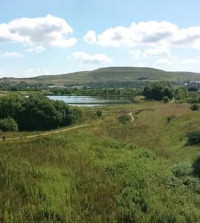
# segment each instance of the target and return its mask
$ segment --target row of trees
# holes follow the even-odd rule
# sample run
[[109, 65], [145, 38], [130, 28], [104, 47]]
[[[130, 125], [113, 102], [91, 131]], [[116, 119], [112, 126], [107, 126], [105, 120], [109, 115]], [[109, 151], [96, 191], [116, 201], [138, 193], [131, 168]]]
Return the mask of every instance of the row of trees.
[[5, 130], [5, 124], [10, 126], [10, 122], [14, 123], [11, 119], [17, 123], [17, 128], [15, 125], [15, 129], [19, 128], [18, 129], [22, 131], [45, 130], [54, 129], [59, 127], [66, 126], [81, 120], [83, 116], [82, 110], [78, 108], [71, 108], [65, 103], [61, 101], [53, 101], [42, 95], [34, 95], [27, 97], [16, 95], [11, 96], [3, 97], [0, 102], [0, 126], [2, 130]]
[[99, 88], [79, 88], [81, 89], [75, 88], [60, 88], [62, 89], [57, 88], [56, 89], [52, 89], [53, 94], [56, 95], [67, 95], [86, 96], [101, 96], [105, 97], [110, 96], [121, 96], [125, 97], [134, 96], [141, 94], [141, 90], [136, 89], [132, 88], [126, 88], [122, 89], [116, 88], [103, 88], [105, 89]]
[[143, 93], [144, 96], [149, 100], [155, 100], [159, 101], [162, 100], [166, 101], [168, 97], [169, 100], [175, 98], [176, 100], [180, 100], [185, 98], [188, 94], [187, 88], [186, 87], [182, 87], [176, 88], [172, 86], [169, 82], [157, 82], [153, 83], [144, 88]]

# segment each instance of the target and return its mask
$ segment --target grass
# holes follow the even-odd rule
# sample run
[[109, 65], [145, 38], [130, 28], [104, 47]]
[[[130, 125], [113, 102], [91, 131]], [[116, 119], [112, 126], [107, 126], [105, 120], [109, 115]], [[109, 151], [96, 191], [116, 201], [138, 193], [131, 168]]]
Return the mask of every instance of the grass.
[[[189, 131], [199, 130], [200, 118], [200, 112], [192, 112], [186, 104], [176, 105], [177, 104], [165, 105], [155, 102], [147, 102], [139, 104], [86, 109], [87, 117], [92, 125], [84, 128], [35, 139], [17, 141], [13, 143], [7, 142], [0, 144], [0, 222], [11, 223], [59, 222], [66, 223], [102, 223], [127, 223], [131, 222], [138, 223], [183, 223], [200, 222], [200, 180], [193, 169], [193, 164], [199, 157], [200, 147], [185, 146], [187, 140], [186, 136]], [[123, 124], [118, 122], [118, 117], [122, 114], [128, 114], [132, 112], [135, 119], [132, 123]], [[96, 115], [96, 109], [102, 109], [102, 118]], [[174, 117], [168, 122], [166, 118], [170, 116]]]

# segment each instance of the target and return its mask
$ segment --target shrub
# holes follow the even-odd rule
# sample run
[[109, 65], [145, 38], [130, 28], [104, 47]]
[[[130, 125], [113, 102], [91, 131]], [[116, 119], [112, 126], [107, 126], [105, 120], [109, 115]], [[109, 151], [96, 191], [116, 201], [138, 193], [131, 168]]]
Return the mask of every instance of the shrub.
[[188, 144], [191, 145], [200, 145], [200, 131], [194, 131], [196, 132], [192, 132], [188, 134]]
[[196, 104], [191, 104], [190, 108], [192, 111], [199, 110], [199, 105], [195, 103]]
[[3, 131], [18, 131], [18, 126], [16, 121], [12, 118], [3, 118], [5, 119], [1, 119], [0, 122], [0, 129]]
[[172, 167], [172, 171], [177, 178], [185, 177], [188, 176], [192, 175], [193, 169], [192, 170], [192, 165], [188, 163], [183, 162], [183, 163], [176, 164]]
[[172, 177], [170, 180], [170, 185], [174, 187], [174, 186], [183, 185], [184, 187], [188, 187], [192, 189], [195, 192], [200, 192], [200, 188], [199, 179], [198, 180], [199, 175], [198, 174], [200, 173], [199, 170], [199, 160], [196, 160], [193, 164], [184, 162], [176, 164], [172, 167], [172, 171], [175, 177], [176, 178]]
[[164, 104], [168, 103], [170, 99], [169, 98], [168, 96], [164, 96], [163, 99]]
[[196, 104], [200, 103], [200, 97], [192, 97], [194, 98], [190, 98], [188, 101], [188, 103], [195, 104]]
[[102, 113], [103, 115], [102, 110], [97, 110], [96, 113], [97, 117], [100, 117], [98, 118], [102, 117]]
[[167, 117], [167, 124], [168, 124], [174, 119], [175, 119], [176, 116], [175, 115], [171, 115]]
[[72, 123], [78, 123], [83, 121], [84, 113], [84, 112], [81, 108], [77, 107], [74, 107], [70, 110], [72, 110], [73, 118], [72, 119]]
[[182, 100], [188, 96], [188, 91], [186, 87], [180, 87], [176, 89], [175, 92], [174, 96], [175, 100]]
[[130, 116], [126, 114], [123, 114], [118, 117], [118, 121], [123, 124], [126, 124], [130, 122], [131, 121], [131, 117]]

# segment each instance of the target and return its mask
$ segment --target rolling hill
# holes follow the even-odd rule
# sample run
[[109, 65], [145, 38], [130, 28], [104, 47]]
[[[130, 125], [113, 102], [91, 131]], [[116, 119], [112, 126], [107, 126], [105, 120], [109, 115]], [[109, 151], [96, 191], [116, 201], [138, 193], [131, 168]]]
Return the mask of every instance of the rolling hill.
[[85, 71], [65, 74], [55, 75], [47, 75], [30, 78], [2, 78], [0, 82], [9, 83], [18, 83], [22, 82], [35, 84], [39, 83], [44, 84], [54, 85], [77, 84], [96, 83], [119, 82], [132, 82], [141, 80], [156, 81], [164, 81], [183, 82], [191, 80], [200, 80], [200, 73], [184, 72], [169, 72], [162, 70], [150, 68], [140, 67], [109, 67], [105, 68], [101, 68], [96, 70], [90, 71]]

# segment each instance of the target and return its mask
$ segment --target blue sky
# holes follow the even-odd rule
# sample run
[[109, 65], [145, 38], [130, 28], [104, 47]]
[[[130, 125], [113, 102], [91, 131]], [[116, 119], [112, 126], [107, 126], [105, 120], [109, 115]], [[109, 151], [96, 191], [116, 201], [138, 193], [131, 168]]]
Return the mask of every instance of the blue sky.
[[200, 0], [131, 0], [41, 0], [1, 0], [0, 7], [0, 76], [27, 77], [42, 75], [66, 73], [82, 70], [90, 70], [102, 67], [115, 66], [142, 66], [158, 68], [168, 70], [189, 71], [200, 72]]

